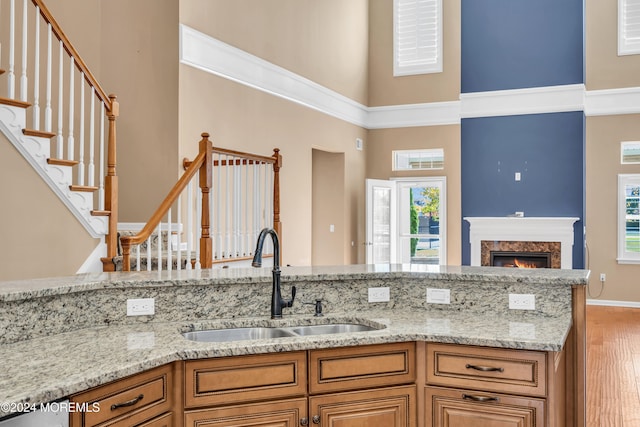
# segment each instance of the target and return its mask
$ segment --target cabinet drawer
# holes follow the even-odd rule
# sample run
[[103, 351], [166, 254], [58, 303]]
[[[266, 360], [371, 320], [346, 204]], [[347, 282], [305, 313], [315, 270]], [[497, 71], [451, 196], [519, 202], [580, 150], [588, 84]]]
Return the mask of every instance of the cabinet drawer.
[[71, 418], [71, 426], [76, 427], [135, 425], [144, 421], [171, 410], [172, 402], [171, 393], [174, 387], [172, 365], [167, 365], [102, 386], [74, 396], [70, 400], [80, 403], [87, 403], [88, 412], [73, 412]]
[[499, 394], [490, 394], [474, 391], [427, 387], [425, 393], [426, 425], [431, 425], [435, 427], [466, 427], [470, 426], [479, 427], [541, 427], [545, 426], [545, 404], [544, 399], [519, 397]]
[[174, 427], [173, 418], [173, 413], [167, 413], [151, 420], [138, 425], [136, 427]]
[[295, 427], [304, 425], [305, 419], [308, 425], [306, 397], [297, 399], [229, 406], [212, 409], [203, 409], [186, 411], [184, 415], [184, 427], [199, 427], [262, 426]]
[[427, 384], [432, 385], [440, 385], [491, 391], [540, 396], [546, 396], [546, 378], [547, 354], [543, 352], [503, 349], [497, 349], [457, 345], [435, 344], [427, 344]]
[[415, 382], [415, 343], [403, 343], [341, 348], [322, 350], [314, 350], [310, 351], [309, 367], [309, 385], [310, 393], [320, 393], [402, 384]]
[[287, 353], [229, 357], [224, 358], [189, 361], [185, 362], [185, 407], [211, 406], [251, 401], [266, 400], [305, 395], [307, 386], [306, 377], [306, 352], [289, 352]]

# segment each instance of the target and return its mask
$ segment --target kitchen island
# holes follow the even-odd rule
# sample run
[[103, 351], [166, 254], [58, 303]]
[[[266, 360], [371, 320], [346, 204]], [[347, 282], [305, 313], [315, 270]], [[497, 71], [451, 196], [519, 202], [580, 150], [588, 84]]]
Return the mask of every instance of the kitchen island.
[[[286, 267], [282, 269], [282, 285], [285, 296], [293, 284], [299, 289], [293, 307], [285, 310], [283, 320], [270, 320], [271, 273], [269, 269], [226, 269], [201, 271], [112, 273], [0, 283], [0, 325], [4, 331], [0, 338], [0, 353], [5, 367], [0, 374], [0, 402], [37, 404], [53, 401], [126, 377], [179, 361], [306, 351], [411, 342], [434, 343], [563, 354], [566, 368], [566, 389], [574, 425], [584, 426], [584, 401], [585, 337], [584, 325], [585, 287], [589, 272], [578, 270], [525, 270], [482, 267], [384, 265], [332, 267]], [[202, 343], [185, 339], [181, 333], [194, 330], [249, 326], [281, 327], [325, 323], [362, 323], [381, 328], [370, 332], [301, 336], [218, 343]], [[132, 298], [154, 298], [154, 316], [126, 316], [126, 300]], [[509, 310], [509, 294], [535, 296], [535, 310]], [[368, 302], [368, 288], [389, 288], [389, 302]], [[449, 304], [427, 302], [427, 289], [449, 291]], [[313, 302], [321, 299], [325, 316], [315, 318]], [[0, 406], [0, 417], [10, 413]]]

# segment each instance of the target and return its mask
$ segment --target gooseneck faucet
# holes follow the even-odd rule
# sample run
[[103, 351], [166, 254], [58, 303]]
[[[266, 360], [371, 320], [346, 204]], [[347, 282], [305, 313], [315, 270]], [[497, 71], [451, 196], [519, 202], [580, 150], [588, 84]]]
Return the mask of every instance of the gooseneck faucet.
[[296, 293], [296, 287], [292, 285], [292, 296], [290, 300], [283, 299], [281, 294], [280, 277], [280, 253], [279, 240], [276, 231], [270, 228], [265, 228], [261, 230], [258, 238], [252, 264], [253, 267], [262, 267], [262, 254], [264, 242], [267, 235], [271, 236], [273, 241], [274, 251], [272, 277], [273, 279], [271, 307], [271, 319], [282, 319], [282, 307], [292, 307]]

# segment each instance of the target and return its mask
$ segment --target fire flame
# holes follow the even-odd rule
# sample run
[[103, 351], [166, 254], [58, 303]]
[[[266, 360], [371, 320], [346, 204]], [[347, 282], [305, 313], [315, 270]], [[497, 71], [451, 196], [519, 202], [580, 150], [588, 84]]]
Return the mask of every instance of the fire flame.
[[522, 261], [517, 258], [515, 258], [514, 261], [515, 267], [518, 268], [537, 268], [537, 265], [533, 262]]

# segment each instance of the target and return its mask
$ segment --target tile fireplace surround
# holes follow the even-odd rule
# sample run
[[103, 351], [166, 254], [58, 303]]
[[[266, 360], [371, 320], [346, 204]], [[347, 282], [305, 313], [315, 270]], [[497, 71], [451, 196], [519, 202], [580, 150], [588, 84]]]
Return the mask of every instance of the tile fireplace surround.
[[[472, 266], [488, 265], [489, 250], [511, 250], [537, 252], [548, 251], [552, 253], [552, 268], [572, 269], [572, 252], [574, 241], [574, 231], [573, 224], [580, 219], [576, 217], [464, 217], [466, 221], [470, 223], [470, 242], [471, 246], [470, 259]], [[560, 251], [557, 250], [557, 245], [552, 243], [559, 243]]]

